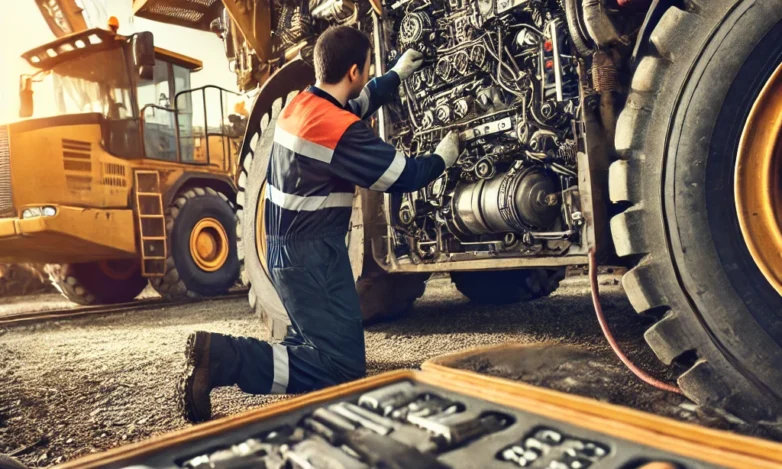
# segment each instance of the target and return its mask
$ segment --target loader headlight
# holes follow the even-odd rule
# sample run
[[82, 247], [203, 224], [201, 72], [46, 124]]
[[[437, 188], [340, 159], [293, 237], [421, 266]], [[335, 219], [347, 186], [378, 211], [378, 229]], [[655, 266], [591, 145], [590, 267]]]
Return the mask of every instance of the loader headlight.
[[40, 217], [42, 216], [47, 217], [51, 217], [56, 215], [57, 211], [55, 207], [51, 206], [46, 206], [42, 207], [33, 207], [25, 209], [22, 213], [22, 218], [25, 219]]
[[38, 207], [33, 207], [35, 208], [29, 208], [24, 210], [22, 214], [22, 219], [26, 219], [43, 216], [42, 215], [42, 209]]

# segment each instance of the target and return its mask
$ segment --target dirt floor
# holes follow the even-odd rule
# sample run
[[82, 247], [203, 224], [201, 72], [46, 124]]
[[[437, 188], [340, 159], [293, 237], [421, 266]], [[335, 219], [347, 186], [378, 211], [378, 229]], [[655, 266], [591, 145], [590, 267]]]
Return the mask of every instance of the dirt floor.
[[[71, 309], [75, 309], [81, 306], [71, 302], [59, 293], [52, 292], [50, 293], [39, 293], [23, 296], [16, 296], [0, 297], [0, 320], [5, 316], [35, 311], [47, 311]], [[150, 285], [136, 298], [145, 299], [160, 298], [160, 296]]]
[[[190, 425], [177, 414], [174, 400], [175, 384], [183, 365], [183, 350], [187, 334], [196, 330], [265, 337], [266, 332], [243, 300], [223, 300], [35, 325], [0, 331], [0, 453], [16, 453], [26, 465], [43, 467]], [[559, 344], [566, 346], [533, 355], [523, 366], [507, 357], [492, 361], [466, 361], [462, 366], [638, 408], [687, 421], [749, 433], [760, 431], [705, 414], [684, 398], [658, 391], [636, 380], [609, 351], [593, 314], [585, 276], [568, 279], [550, 298], [504, 307], [471, 305], [445, 278], [431, 281], [424, 296], [406, 319], [370, 326], [366, 333], [369, 373], [416, 367], [431, 357], [475, 346], [510, 342]], [[642, 344], [642, 333], [649, 321], [635, 314], [622, 293], [615, 276], [601, 279], [605, 311], [614, 329], [623, 331], [618, 338], [632, 359], [663, 379], [671, 379]], [[279, 400], [285, 396], [248, 396], [233, 388], [222, 388], [213, 393], [214, 414], [218, 418]]]

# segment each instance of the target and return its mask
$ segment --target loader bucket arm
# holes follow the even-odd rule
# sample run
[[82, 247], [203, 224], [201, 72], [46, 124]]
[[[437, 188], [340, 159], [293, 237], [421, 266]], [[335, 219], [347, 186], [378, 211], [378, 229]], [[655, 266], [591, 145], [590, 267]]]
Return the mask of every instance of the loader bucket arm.
[[48, 26], [57, 38], [61, 37], [88, 29], [88, 25], [82, 13], [83, 9], [76, 4], [76, 0], [34, 0], [38, 7]]

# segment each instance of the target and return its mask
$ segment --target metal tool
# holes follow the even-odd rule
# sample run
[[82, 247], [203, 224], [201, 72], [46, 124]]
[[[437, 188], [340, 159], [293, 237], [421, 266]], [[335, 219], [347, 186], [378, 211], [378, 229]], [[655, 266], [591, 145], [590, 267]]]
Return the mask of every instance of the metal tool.
[[[387, 435], [394, 430], [393, 426], [389, 426], [384, 422], [379, 423], [371, 418], [369, 418], [365, 415], [352, 409], [348, 409], [345, 403], [340, 403], [329, 406], [330, 410], [378, 434], [383, 435]], [[355, 406], [360, 411], [364, 410]], [[374, 416], [371, 412], [367, 412], [371, 415]]]
[[[315, 411], [310, 419], [305, 419], [305, 423], [315, 433], [328, 440], [334, 445], [343, 445], [359, 455], [361, 460], [373, 467], [381, 467], [387, 469], [442, 469], [447, 467], [437, 461], [435, 456], [421, 452], [417, 449], [363, 427], [356, 428], [351, 422], [329, 409], [322, 408]], [[322, 425], [312, 425], [311, 421], [319, 421], [328, 428], [324, 429]]]
[[405, 420], [411, 414], [423, 417], [444, 412], [450, 409], [453, 412], [463, 408], [462, 404], [433, 394], [425, 394], [419, 396], [408, 404], [403, 407], [398, 408], [391, 413], [391, 417], [401, 420]]
[[455, 446], [480, 435], [496, 432], [506, 427], [512, 422], [511, 418], [498, 413], [494, 413], [486, 415], [480, 415], [474, 412], [460, 412], [452, 410], [448, 410], [439, 414], [424, 416], [411, 414], [406, 418], [409, 422], [427, 430], [443, 440], [447, 446]]
[[266, 467], [270, 468], [275, 467], [272, 463], [276, 462], [282, 464], [282, 459], [279, 454], [278, 447], [271, 444], [265, 443], [258, 439], [252, 438], [238, 444], [234, 445], [229, 448], [198, 456], [185, 462], [184, 467], [190, 469], [237, 469], [249, 467]]
[[358, 460], [350, 456], [343, 451], [330, 445], [321, 439], [312, 438], [301, 442], [289, 449], [283, 451], [285, 461], [289, 463], [293, 469], [319, 469], [323, 468], [336, 469], [369, 469], [369, 466]]
[[378, 411], [386, 416], [391, 414], [393, 410], [406, 405], [416, 399], [419, 394], [414, 387], [412, 383], [405, 381], [399, 383], [366, 393], [359, 398], [359, 405]]
[[[376, 432], [382, 435], [387, 435], [391, 438], [401, 443], [412, 446], [425, 453], [431, 453], [437, 450], [438, 446], [436, 442], [432, 440], [430, 434], [426, 431], [411, 425], [406, 425], [374, 413], [362, 407], [349, 403], [339, 404], [343, 416], [350, 418], [355, 417], [357, 422], [363, 426], [370, 429], [376, 427], [384, 432]], [[362, 421], [366, 422], [370, 425], [363, 425]]]
[[336, 430], [345, 431], [355, 430], [357, 426], [339, 415], [325, 408], [320, 408], [316, 410], [311, 414], [316, 418], [327, 424]]

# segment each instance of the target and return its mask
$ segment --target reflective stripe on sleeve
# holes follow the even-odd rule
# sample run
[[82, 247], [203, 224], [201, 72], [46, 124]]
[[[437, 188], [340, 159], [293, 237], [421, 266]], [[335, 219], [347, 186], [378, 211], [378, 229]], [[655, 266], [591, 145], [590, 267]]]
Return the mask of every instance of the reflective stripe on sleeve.
[[286, 347], [280, 344], [270, 344], [273, 351], [274, 370], [273, 383], [270, 392], [272, 394], [286, 394], [289, 381], [289, 362], [288, 351]]
[[378, 191], [386, 191], [396, 182], [402, 173], [406, 165], [406, 158], [403, 152], [397, 152], [395, 155], [393, 160], [381, 177], [370, 187], [371, 190]]
[[303, 139], [288, 132], [278, 125], [275, 129], [274, 140], [275, 143], [293, 152], [309, 158], [315, 159], [326, 163], [330, 163], [332, 159], [334, 151], [328, 147]]
[[370, 93], [369, 88], [365, 86], [362, 90], [359, 97], [355, 101], [359, 106], [359, 116], [363, 118], [367, 112], [369, 108], [370, 102]]
[[347, 207], [352, 207], [353, 197], [353, 193], [339, 192], [332, 193], [327, 196], [302, 196], [284, 193], [270, 184], [266, 185], [266, 198], [276, 205], [291, 211], [315, 211], [326, 208]]

